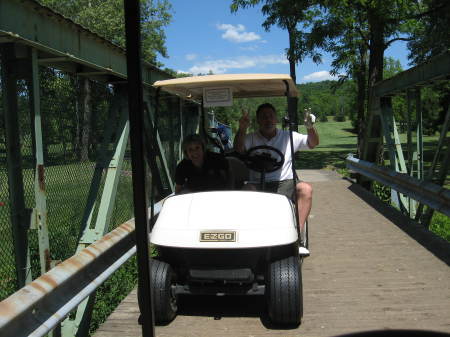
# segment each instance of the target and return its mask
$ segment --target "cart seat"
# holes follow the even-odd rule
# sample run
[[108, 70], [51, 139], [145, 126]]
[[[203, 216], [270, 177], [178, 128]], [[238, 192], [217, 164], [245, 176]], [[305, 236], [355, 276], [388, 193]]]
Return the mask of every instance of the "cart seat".
[[245, 164], [239, 159], [236, 157], [230, 156], [226, 158], [229, 165], [228, 187], [233, 190], [237, 190], [241, 189], [245, 181], [249, 180], [249, 171]]

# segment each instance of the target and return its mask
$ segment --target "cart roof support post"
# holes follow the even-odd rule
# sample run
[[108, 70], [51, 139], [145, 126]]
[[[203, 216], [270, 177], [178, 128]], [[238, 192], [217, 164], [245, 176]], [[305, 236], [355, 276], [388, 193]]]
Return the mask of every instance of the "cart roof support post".
[[141, 63], [141, 48], [140, 44], [141, 40], [140, 25], [140, 0], [124, 0], [126, 37], [128, 88], [128, 99], [130, 124], [133, 192], [134, 210], [136, 231], [136, 239], [139, 285], [139, 290], [140, 301], [143, 305], [140, 306], [142, 322], [142, 335], [146, 337], [154, 337], [154, 322], [151, 290], [149, 244], [148, 240], [149, 236], [147, 206], [144, 152], [144, 147], [143, 140], [144, 132], [143, 128], [144, 122], [143, 118], [144, 114], [143, 93]]
[[[296, 104], [288, 104], [289, 133], [290, 139], [290, 146], [292, 165], [293, 181], [295, 210], [295, 214], [297, 230], [299, 243], [301, 243], [301, 225], [299, 222], [298, 202], [297, 201], [298, 198], [296, 186], [297, 182], [297, 176], [295, 168], [295, 153], [293, 143], [293, 130], [297, 127], [296, 120], [297, 110], [296, 112], [297, 106]], [[290, 90], [288, 81], [284, 81], [286, 88], [286, 95], [288, 102], [292, 98], [289, 94]]]

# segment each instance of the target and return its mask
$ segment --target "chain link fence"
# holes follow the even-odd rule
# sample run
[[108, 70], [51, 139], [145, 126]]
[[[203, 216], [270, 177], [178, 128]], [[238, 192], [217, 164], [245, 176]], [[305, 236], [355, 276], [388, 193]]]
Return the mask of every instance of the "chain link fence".
[[[89, 92], [81, 86], [86, 79], [78, 79], [74, 76], [49, 68], [40, 67], [40, 82], [43, 154], [44, 162], [45, 190], [50, 258], [56, 262], [64, 260], [73, 255], [76, 250], [86, 204], [99, 155], [99, 149], [108, 119], [108, 111], [112, 96], [112, 88], [100, 83], [89, 81]], [[0, 244], [1, 276], [0, 299], [3, 299], [18, 289], [14, 257], [14, 244], [11, 227], [6, 149], [5, 122], [3, 104], [1, 104], [0, 159], [1, 188], [0, 193], [0, 228], [3, 239]], [[35, 182], [36, 148], [34, 124], [34, 116], [32, 112], [31, 86], [29, 81], [18, 80], [18, 114], [20, 149], [22, 162], [23, 188], [26, 209], [30, 210], [36, 207], [35, 194]], [[119, 182], [120, 197], [117, 203], [112, 223], [112, 228], [132, 217], [131, 175], [123, 174]], [[29, 229], [28, 234], [31, 271], [33, 279], [40, 275], [39, 252], [37, 230]], [[83, 109], [83, 103], [90, 108], [88, 112]], [[97, 195], [101, 195], [103, 179]], [[124, 168], [129, 170], [129, 164], [125, 163]], [[113, 116], [113, 120], [118, 120], [117, 116]]]
[[[4, 298], [15, 291], [17, 282], [16, 277], [16, 272], [14, 250], [13, 235], [10, 223], [10, 211], [8, 185], [8, 176], [6, 167], [7, 163], [5, 128], [5, 123], [3, 113], [3, 104], [0, 104], [0, 184], [0, 235], [2, 239], [0, 242], [0, 299]], [[0, 103], [3, 101], [0, 90]]]
[[[40, 102], [45, 191], [50, 259], [54, 265], [68, 258], [76, 252], [85, 222], [88, 228], [93, 228], [98, 213], [109, 161], [114, 154], [116, 143], [122, 132], [121, 125], [123, 109], [117, 108], [117, 87], [60, 71], [49, 67], [39, 66]], [[0, 234], [2, 238], [0, 242], [0, 302], [19, 289], [10, 200], [10, 186], [8, 182], [8, 157], [3, 85], [5, 81], [0, 81]], [[36, 139], [31, 80], [17, 80], [18, 119], [21, 162], [25, 207], [31, 215], [31, 210], [36, 208], [35, 185], [36, 157]], [[166, 97], [158, 118], [157, 123], [163, 149], [171, 176], [180, 157], [180, 140], [182, 133], [195, 130], [198, 119], [198, 108], [188, 108], [186, 114], [191, 117], [182, 131], [181, 102], [175, 97]], [[112, 278], [99, 289], [94, 308], [93, 329], [112, 311], [118, 300], [134, 287], [137, 279], [136, 260], [132, 260], [118, 270]], [[114, 206], [107, 232], [133, 217], [132, 173], [130, 147], [128, 142], [120, 174]], [[37, 229], [30, 228], [27, 232], [30, 267], [28, 271], [35, 280], [41, 273], [38, 233]], [[107, 127], [111, 128], [108, 141]], [[154, 109], [154, 101], [149, 108]], [[128, 105], [125, 99], [122, 104]]]

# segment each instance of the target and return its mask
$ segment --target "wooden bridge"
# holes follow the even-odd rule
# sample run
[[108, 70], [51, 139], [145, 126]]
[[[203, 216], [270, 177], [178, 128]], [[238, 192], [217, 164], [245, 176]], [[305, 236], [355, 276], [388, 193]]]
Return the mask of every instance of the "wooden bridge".
[[[416, 225], [396, 211], [382, 204], [373, 196], [359, 186], [331, 171], [320, 171], [309, 170], [299, 172], [301, 179], [312, 182], [314, 189], [313, 207], [310, 222], [311, 256], [304, 261], [303, 268], [304, 317], [300, 326], [290, 330], [270, 325], [264, 311], [264, 297], [187, 297], [182, 299], [179, 314], [169, 325], [156, 327], [156, 336], [190, 336], [194, 337], [231, 336], [333, 336], [352, 332], [385, 329], [425, 329], [450, 333], [450, 244], [438, 238], [420, 226]], [[135, 290], [122, 303], [96, 333], [94, 337], [141, 336], [141, 328], [137, 322], [139, 312]]]

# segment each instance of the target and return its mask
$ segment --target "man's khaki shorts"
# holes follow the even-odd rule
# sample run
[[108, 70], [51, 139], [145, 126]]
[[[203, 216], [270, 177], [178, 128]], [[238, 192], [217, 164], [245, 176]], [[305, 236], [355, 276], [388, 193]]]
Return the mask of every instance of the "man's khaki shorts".
[[[281, 194], [287, 196], [289, 199], [294, 200], [294, 180], [292, 179], [287, 179], [289, 180], [276, 181], [266, 182], [264, 191], [268, 192]], [[261, 184], [249, 183], [247, 184], [255, 186], [258, 191], [262, 191]]]

